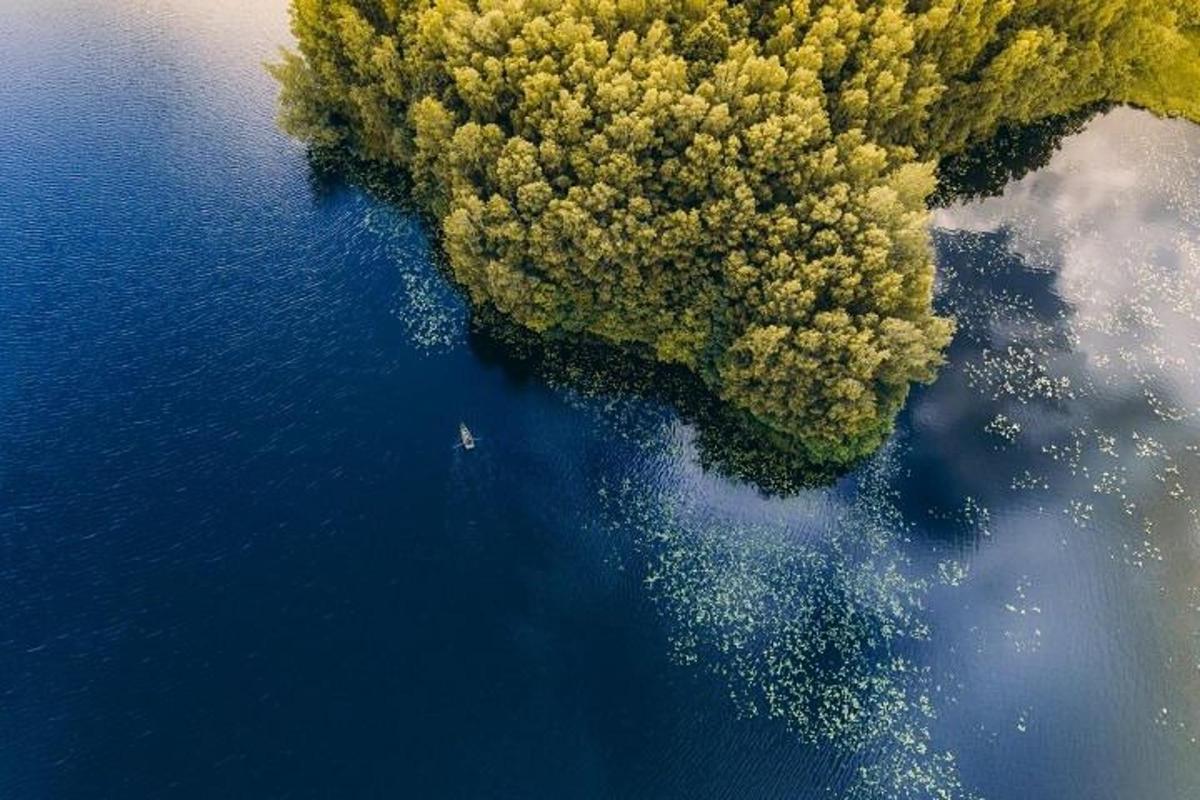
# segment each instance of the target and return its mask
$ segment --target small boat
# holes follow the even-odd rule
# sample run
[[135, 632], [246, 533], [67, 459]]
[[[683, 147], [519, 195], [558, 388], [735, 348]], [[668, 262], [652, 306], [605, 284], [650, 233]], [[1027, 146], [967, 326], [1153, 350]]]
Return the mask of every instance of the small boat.
[[476, 444], [475, 439], [465, 423], [460, 422], [459, 429], [461, 445], [466, 450], [470, 450], [474, 449]]

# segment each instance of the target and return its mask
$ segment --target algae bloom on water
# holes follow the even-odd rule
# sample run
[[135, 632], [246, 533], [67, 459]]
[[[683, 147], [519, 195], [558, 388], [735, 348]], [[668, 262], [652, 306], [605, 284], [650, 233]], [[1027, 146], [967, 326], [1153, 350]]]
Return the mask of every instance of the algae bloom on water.
[[685, 365], [733, 407], [811, 460], [844, 464], [873, 451], [886, 437], [912, 383], [933, 380], [954, 326], [932, 310], [934, 270], [926, 227], [937, 162], [991, 136], [1000, 127], [1069, 113], [1102, 102], [1133, 102], [1164, 112], [1200, 117], [1199, 83], [1179, 79], [1197, 71], [1200, 11], [1188, 0], [543, 0], [294, 0], [293, 26], [300, 48], [273, 68], [283, 85], [283, 126], [318, 151], [344, 153], [357, 162], [406, 176], [414, 200], [436, 221], [450, 270], [475, 301], [534, 331], [589, 335], [622, 346], [634, 355]]

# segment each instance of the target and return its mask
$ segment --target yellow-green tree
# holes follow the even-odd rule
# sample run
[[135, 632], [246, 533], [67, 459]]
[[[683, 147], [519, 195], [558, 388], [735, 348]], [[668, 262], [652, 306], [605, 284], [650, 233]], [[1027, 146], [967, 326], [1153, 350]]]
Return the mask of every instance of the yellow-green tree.
[[931, 311], [934, 272], [925, 228], [935, 162], [1009, 125], [1066, 113], [1096, 102], [1131, 100], [1163, 111], [1196, 112], [1188, 90], [1154, 88], [1194, 55], [1196, 15], [1188, 0], [544, 0], [293, 0], [293, 28], [301, 49], [274, 68], [283, 85], [283, 125], [318, 148], [340, 148], [362, 161], [397, 167], [410, 176], [414, 196], [438, 223], [450, 267], [472, 298], [533, 330], [586, 333], [691, 368], [722, 397], [817, 460], [845, 463], [873, 450], [887, 434], [912, 382], [932, 380], [953, 327]]

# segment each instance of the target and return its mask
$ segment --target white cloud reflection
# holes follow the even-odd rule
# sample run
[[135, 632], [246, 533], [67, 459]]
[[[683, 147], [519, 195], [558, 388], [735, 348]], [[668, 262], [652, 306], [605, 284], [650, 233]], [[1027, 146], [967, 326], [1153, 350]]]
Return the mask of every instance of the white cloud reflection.
[[1119, 109], [1095, 121], [1054, 157], [1048, 166], [1008, 186], [1002, 196], [938, 211], [934, 225], [944, 230], [1007, 233], [1011, 251], [1021, 256], [1029, 267], [1054, 271], [1056, 291], [1071, 309], [1065, 324], [1077, 351], [1086, 356], [1094, 379], [1111, 388], [1141, 391], [1154, 412], [1164, 419], [1191, 418], [1200, 410], [1200, 386], [1194, 366], [1200, 347], [1200, 127], [1182, 121], [1162, 122], [1141, 111]]

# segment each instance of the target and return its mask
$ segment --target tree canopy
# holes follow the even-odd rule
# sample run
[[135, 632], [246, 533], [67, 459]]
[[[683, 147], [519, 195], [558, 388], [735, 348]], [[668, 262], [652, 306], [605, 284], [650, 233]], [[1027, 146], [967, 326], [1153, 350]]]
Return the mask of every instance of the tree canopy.
[[529, 330], [589, 334], [694, 371], [716, 394], [816, 460], [843, 464], [872, 451], [886, 436], [912, 382], [932, 380], [954, 325], [932, 311], [934, 272], [926, 226], [937, 161], [988, 138], [1002, 126], [1065, 115], [1102, 102], [1134, 102], [1154, 110], [1200, 117], [1200, 85], [1179, 79], [1199, 69], [1200, 14], [1191, 0], [359, 0], [293, 0], [293, 26], [300, 48], [273, 68], [283, 85], [282, 125], [316, 148], [335, 148], [408, 174], [414, 198], [437, 222], [450, 269], [475, 303], [496, 309]]

